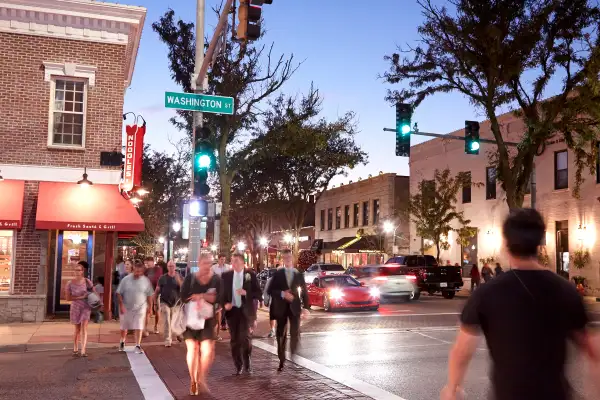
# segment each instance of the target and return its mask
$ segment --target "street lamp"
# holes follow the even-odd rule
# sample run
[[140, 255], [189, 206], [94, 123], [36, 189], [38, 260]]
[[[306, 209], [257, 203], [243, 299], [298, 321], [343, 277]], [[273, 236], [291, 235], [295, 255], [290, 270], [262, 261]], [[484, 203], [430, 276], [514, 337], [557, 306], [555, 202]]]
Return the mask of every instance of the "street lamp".
[[172, 226], [173, 231], [176, 233], [178, 233], [181, 229], [181, 223], [179, 222], [174, 222]]
[[219, 247], [215, 244], [212, 244], [211, 247], [210, 246], [212, 252], [216, 252], [218, 248]]
[[237, 246], [238, 250], [243, 252], [246, 248], [246, 244], [244, 242], [240, 241], [241, 242], [238, 242]]
[[395, 226], [393, 222], [391, 221], [385, 221], [383, 225], [383, 228], [386, 233], [392, 233], [393, 238], [392, 249], [392, 254], [395, 255], [396, 239], [396, 232], [399, 226]]
[[284, 236], [284, 241], [289, 244], [291, 244], [293, 242], [293, 238], [291, 234], [290, 233], [286, 233]]
[[161, 237], [158, 238], [158, 242], [161, 244], [164, 244], [165, 242], [165, 238], [161, 236]]
[[260, 245], [264, 247], [267, 247], [269, 242], [267, 238], [265, 237], [261, 237], [259, 240]]

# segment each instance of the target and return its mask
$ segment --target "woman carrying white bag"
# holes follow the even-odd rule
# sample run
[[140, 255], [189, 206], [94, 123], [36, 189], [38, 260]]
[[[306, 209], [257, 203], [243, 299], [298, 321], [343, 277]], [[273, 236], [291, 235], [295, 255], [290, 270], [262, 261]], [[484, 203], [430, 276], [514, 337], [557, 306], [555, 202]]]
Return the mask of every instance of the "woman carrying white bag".
[[214, 357], [214, 343], [216, 339], [215, 326], [218, 322], [215, 318], [215, 310], [222, 294], [221, 280], [212, 270], [212, 256], [208, 254], [201, 254], [198, 263], [198, 272], [187, 274], [181, 289], [180, 297], [184, 305], [185, 313], [186, 329], [183, 335], [187, 349], [187, 355], [186, 359], [190, 376], [190, 395], [197, 395], [201, 392], [205, 393], [209, 392], [206, 382], [206, 378]]

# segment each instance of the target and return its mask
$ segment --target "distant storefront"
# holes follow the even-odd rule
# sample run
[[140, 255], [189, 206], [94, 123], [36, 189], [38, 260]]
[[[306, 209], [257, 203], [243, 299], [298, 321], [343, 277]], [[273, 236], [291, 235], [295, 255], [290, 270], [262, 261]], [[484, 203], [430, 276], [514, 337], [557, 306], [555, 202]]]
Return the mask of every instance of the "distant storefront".
[[384, 263], [387, 257], [385, 253], [382, 249], [383, 245], [383, 238], [374, 235], [372, 236], [346, 237], [334, 242], [325, 242], [315, 243], [315, 247], [321, 254], [318, 261], [328, 263], [337, 263], [347, 268], [351, 266], [357, 266]]

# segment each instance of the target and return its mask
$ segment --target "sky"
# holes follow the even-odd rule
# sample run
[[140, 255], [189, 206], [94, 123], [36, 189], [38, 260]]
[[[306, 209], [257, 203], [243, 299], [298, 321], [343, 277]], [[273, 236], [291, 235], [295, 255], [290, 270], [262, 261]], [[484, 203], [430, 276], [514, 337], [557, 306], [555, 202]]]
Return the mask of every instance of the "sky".
[[[357, 142], [368, 155], [368, 164], [348, 171], [348, 175], [334, 178], [332, 184], [367, 178], [369, 174], [388, 173], [409, 175], [408, 158], [395, 157], [395, 133], [382, 131], [384, 127], [395, 128], [395, 108], [384, 100], [386, 89], [393, 87], [377, 77], [389, 68], [383, 57], [396, 51], [397, 45], [416, 45], [419, 38], [417, 29], [423, 18], [416, 0], [273, 0], [273, 4], [263, 6], [263, 16], [267, 32], [263, 40], [267, 44], [274, 43], [274, 54], [291, 54], [303, 64], [282, 90], [288, 94], [305, 94], [313, 81], [324, 99], [322, 116], [333, 121], [349, 110], [357, 114], [358, 127]], [[168, 68], [167, 49], [150, 26], [171, 7], [177, 16], [189, 21], [195, 21], [196, 0], [126, 0], [127, 4], [146, 7], [148, 11], [132, 82], [126, 94], [124, 111], [140, 114], [147, 120], [146, 143], [159, 150], [173, 150], [171, 142], [182, 136], [168, 121], [174, 112], [164, 108], [164, 91], [181, 91], [172, 80]], [[461, 94], [438, 94], [426, 100], [415, 110], [412, 122], [418, 122], [419, 129], [426, 132], [446, 133], [463, 128], [465, 120], [484, 120]], [[220, 4], [221, 0], [206, 0], [207, 10], [205, 31], [211, 37], [217, 19], [210, 10], [214, 6]], [[413, 136], [413, 145], [425, 139]]]

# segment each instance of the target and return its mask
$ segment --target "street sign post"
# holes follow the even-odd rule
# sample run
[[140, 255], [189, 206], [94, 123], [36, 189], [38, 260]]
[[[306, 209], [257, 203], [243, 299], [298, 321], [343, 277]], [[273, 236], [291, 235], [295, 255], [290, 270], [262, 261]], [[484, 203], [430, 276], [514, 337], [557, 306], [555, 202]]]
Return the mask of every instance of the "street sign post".
[[234, 98], [230, 97], [200, 94], [185, 93], [169, 92], [165, 92], [165, 107], [168, 108], [177, 109], [207, 113], [211, 113], [233, 115]]

